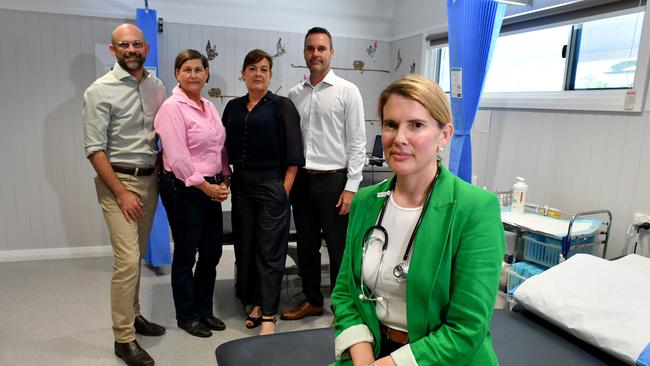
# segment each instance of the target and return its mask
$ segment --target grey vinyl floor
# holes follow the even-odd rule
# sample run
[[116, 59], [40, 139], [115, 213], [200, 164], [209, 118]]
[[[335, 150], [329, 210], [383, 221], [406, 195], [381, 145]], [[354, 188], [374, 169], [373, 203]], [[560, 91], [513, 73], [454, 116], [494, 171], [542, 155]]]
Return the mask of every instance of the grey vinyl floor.
[[[124, 365], [113, 353], [113, 339], [111, 327], [109, 292], [112, 263], [112, 257], [0, 263], [0, 365]], [[249, 330], [244, 327], [243, 321], [245, 314], [234, 294], [233, 263], [232, 253], [225, 251], [218, 268], [218, 276], [215, 286], [215, 314], [227, 324], [227, 330], [220, 332], [215, 332], [211, 338], [203, 339], [191, 336], [176, 327], [168, 267], [163, 269], [162, 275], [143, 267], [140, 297], [142, 312], [145, 317], [167, 327], [167, 333], [161, 337], [148, 337], [138, 336], [138, 342], [156, 359], [156, 365], [216, 365], [214, 350], [219, 344], [238, 338], [256, 336], [258, 330]], [[328, 326], [332, 320], [331, 312], [327, 310], [324, 316], [318, 317], [309, 317], [299, 321], [277, 321], [276, 332], [282, 332]], [[289, 309], [303, 299], [292, 280], [285, 283], [281, 298], [280, 311]], [[329, 294], [328, 292], [325, 307], [329, 309]]]

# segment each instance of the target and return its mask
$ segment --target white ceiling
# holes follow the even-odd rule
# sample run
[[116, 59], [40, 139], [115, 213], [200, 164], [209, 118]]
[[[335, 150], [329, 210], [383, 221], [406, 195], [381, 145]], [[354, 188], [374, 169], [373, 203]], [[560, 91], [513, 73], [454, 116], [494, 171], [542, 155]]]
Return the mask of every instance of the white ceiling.
[[[158, 16], [169, 22], [284, 31], [301, 33], [315, 25], [327, 27], [335, 36], [388, 40], [393, 40], [434, 29], [446, 28], [446, 0], [252, 0], [186, 0], [182, 1], [164, 0], [149, 0], [149, 7], [157, 10]], [[133, 19], [137, 8], [144, 8], [145, 1], [130, 0], [0, 0], [0, 8], [51, 13]]]

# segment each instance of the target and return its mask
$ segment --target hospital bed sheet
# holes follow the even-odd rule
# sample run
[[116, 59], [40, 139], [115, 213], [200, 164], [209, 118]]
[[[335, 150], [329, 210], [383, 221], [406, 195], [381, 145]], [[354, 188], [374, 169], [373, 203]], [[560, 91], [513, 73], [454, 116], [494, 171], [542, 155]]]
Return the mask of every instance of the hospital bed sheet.
[[[570, 220], [564, 219], [559, 219], [533, 213], [528, 213], [521, 215], [506, 211], [501, 211], [501, 218], [504, 223], [521, 227], [550, 236], [561, 239], [567, 236]], [[600, 220], [584, 218], [579, 218], [574, 221], [571, 233], [573, 235], [586, 235], [595, 234], [602, 223]]]

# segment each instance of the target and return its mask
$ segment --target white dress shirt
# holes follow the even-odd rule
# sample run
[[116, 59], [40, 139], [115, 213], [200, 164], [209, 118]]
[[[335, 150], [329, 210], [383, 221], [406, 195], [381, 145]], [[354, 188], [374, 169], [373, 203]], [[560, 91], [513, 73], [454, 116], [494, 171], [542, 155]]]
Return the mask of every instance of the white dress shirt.
[[305, 169], [322, 170], [331, 170], [347, 168], [347, 182], [344, 190], [356, 192], [362, 179], [362, 174], [366, 152], [365, 122], [363, 103], [360, 92], [354, 84], [337, 76], [330, 70], [324, 79], [314, 87], [308, 79], [300, 83], [289, 91], [288, 96], [296, 107], [301, 117], [301, 128], [305, 157]]

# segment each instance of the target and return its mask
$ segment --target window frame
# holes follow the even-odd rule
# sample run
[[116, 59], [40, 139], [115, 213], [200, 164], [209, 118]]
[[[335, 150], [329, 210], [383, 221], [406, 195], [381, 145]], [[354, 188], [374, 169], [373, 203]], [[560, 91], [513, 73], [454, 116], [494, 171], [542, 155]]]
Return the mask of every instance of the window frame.
[[435, 82], [446, 92], [444, 93], [449, 93], [449, 90], [445, 90], [450, 88], [450, 85], [443, 85], [440, 83], [441, 67], [442, 52], [443, 48], [448, 47], [448, 43], [436, 43], [435, 45], [431, 45], [428, 41], [425, 50], [425, 62], [424, 75], [431, 78]]

